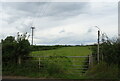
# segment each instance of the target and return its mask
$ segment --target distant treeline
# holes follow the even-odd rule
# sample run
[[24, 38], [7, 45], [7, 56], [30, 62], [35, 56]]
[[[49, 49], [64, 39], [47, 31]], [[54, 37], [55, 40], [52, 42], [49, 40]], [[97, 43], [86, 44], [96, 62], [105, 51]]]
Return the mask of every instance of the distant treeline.
[[33, 51], [37, 51], [46, 50], [50, 50], [60, 48], [64, 46], [61, 46], [57, 45], [53, 46], [45, 46], [37, 45], [33, 45], [31, 50]]
[[67, 47], [80, 46], [82, 45], [51, 45], [53, 46], [47, 45], [48, 46], [42, 45], [33, 45], [31, 50], [33, 51], [37, 51], [48, 50], [59, 49], [57, 48]]

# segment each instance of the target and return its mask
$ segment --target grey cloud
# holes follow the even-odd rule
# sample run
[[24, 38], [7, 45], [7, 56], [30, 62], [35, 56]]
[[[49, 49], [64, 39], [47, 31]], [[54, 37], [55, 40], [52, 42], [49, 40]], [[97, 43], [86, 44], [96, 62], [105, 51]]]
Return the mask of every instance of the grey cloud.
[[27, 12], [34, 13], [34, 15], [36, 11], [37, 12], [40, 7], [41, 6], [45, 4], [44, 2], [39, 2], [41, 3], [35, 2], [15, 2], [9, 3], [11, 2], [5, 2], [7, 3], [2, 3], [2, 7], [5, 9], [10, 8], [16, 10]]
[[75, 3], [67, 2], [31, 2], [33, 3], [29, 2], [15, 2], [11, 3], [7, 2], [8, 3], [3, 3], [2, 5], [3, 11], [4, 11], [11, 16], [7, 21], [9, 22], [7, 23], [12, 23], [17, 20], [21, 18], [30, 17], [34, 17], [32, 18], [38, 17], [42, 17], [49, 16], [50, 19], [50, 17], [54, 18], [61, 19], [65, 18], [64, 19], [69, 17], [71, 16], [75, 16], [81, 14], [85, 12], [85, 9], [84, 9], [87, 5], [88, 7], [88, 4], [84, 2], [73, 2]]
[[60, 33], [64, 33], [66, 31], [64, 29], [59, 32]]
[[87, 32], [88, 33], [94, 32], [93, 31], [93, 29], [91, 28], [89, 28]]
[[[63, 44], [76, 45], [88, 44], [96, 42], [95, 39], [89, 39], [85, 38], [81, 40], [81, 38], [79, 38], [79, 39], [74, 36], [70, 37], [72, 36], [67, 36], [69, 37], [60, 37], [59, 39], [59, 37], [55, 39], [49, 40], [51, 39], [42, 38], [43, 42], [39, 42], [39, 41], [36, 43], [41, 44], [49, 44], [47, 45], [54, 44]], [[40, 39], [39, 38], [39, 40], [40, 40]]]
[[11, 2], [13, 3], [8, 2], [6, 3], [2, 3], [2, 12], [4, 12], [9, 15], [11, 16], [6, 20], [9, 24], [12, 23], [13, 23], [18, 20], [22, 18], [32, 17], [35, 18], [38, 13], [40, 7], [46, 4], [44, 3], [40, 3], [34, 2], [36, 3], [24, 2]]
[[[61, 27], [69, 26], [70, 24], [74, 24], [74, 23], [79, 21], [81, 25], [82, 24], [92, 23], [88, 21], [93, 21], [95, 25], [96, 24], [100, 24], [95, 22], [97, 21], [102, 18], [102, 19], [108, 15], [110, 15], [116, 13], [113, 9], [107, 11], [105, 8], [105, 10], [101, 10], [100, 12], [104, 13], [102, 14], [98, 12], [97, 13], [93, 12], [90, 14], [91, 13], [89, 9], [90, 9], [89, 6], [90, 6], [88, 3], [80, 2], [75, 3], [77, 2], [72, 3], [68, 2], [67, 4], [67, 2], [61, 3], [63, 2], [57, 3], [58, 2], [44, 3], [36, 3], [34, 2], [30, 3], [26, 2], [24, 3], [20, 2], [22, 3], [4, 3], [2, 4], [3, 12], [4, 12], [9, 15], [10, 15], [10, 17], [3, 21], [7, 22], [8, 24], [5, 23], [5, 25], [3, 27], [7, 28], [2, 32], [7, 33], [11, 34], [9, 33], [11, 32], [6, 32], [5, 30], [11, 27], [13, 28], [13, 31], [15, 35], [19, 30], [22, 33], [26, 32], [30, 32], [30, 28], [32, 24], [32, 22], [27, 20], [27, 18], [29, 18], [37, 20], [38, 21], [34, 21], [38, 25], [35, 25], [36, 29], [35, 30], [36, 32], [40, 31], [49, 30], [50, 28]], [[64, 36], [62, 37], [58, 37], [54, 36], [53, 39], [49, 39], [49, 35], [48, 36], [44, 37], [42, 37], [36, 36], [38, 37], [34, 39], [38, 40], [34, 42], [38, 42], [35, 44], [79, 44], [83, 43], [95, 42], [96, 40], [95, 33], [91, 33], [95, 31], [94, 30], [85, 28], [87, 30], [83, 33], [84, 35], [83, 37], [81, 34], [81, 36], [74, 34], [78, 32], [73, 31], [71, 36], [70, 32], [69, 35], [66, 29], [66, 32], [63, 27], [63, 30], [58, 31], [57, 34], [59, 33], [60, 34]], [[3, 35], [5, 36], [0, 36], [2, 38], [8, 35], [6, 34]], [[100, 10], [95, 8], [96, 9], [92, 11]], [[40, 36], [43, 34], [39, 32]], [[82, 14], [88, 14], [87, 16]], [[82, 19], [77, 19], [77, 17], [80, 18]], [[27, 22], [28, 23], [24, 23], [26, 20]], [[96, 19], [98, 20], [93, 20], [91, 19]], [[50, 32], [46, 32], [46, 33], [50, 34], [48, 33]], [[106, 11], [106, 14], [103, 14], [105, 13]], [[110, 14], [107, 13], [111, 12], [110, 13]], [[111, 25], [110, 27], [112, 27]], [[14, 30], [15, 28], [16, 30]], [[16, 31], [17, 29], [18, 31]], [[81, 16], [78, 16], [79, 15]], [[84, 18], [81, 18], [82, 17]]]
[[27, 25], [23, 24], [22, 25], [15, 28], [18, 30], [20, 31], [18, 32], [26, 32], [30, 33], [31, 28], [30, 30], [31, 25]]
[[89, 6], [87, 2], [76, 2], [72, 3], [68, 2], [61, 3], [63, 2], [59, 3], [51, 3], [51, 7], [50, 5], [51, 9], [50, 8], [48, 13], [47, 11], [47, 16], [51, 16], [50, 17], [52, 16], [55, 20], [55, 18], [58, 19], [62, 19], [69, 18], [73, 16], [77, 16], [78, 15], [87, 13], [86, 8], [87, 10], [88, 5]]

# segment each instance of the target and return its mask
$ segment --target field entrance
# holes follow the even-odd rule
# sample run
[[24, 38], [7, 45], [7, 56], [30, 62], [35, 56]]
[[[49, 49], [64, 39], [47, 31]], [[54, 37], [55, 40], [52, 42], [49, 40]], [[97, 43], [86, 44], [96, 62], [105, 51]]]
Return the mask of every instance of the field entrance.
[[[43, 50], [33, 51], [27, 56], [21, 57], [21, 64], [18, 64], [16, 61], [10, 64], [8, 63], [10, 62], [4, 62], [3, 66], [6, 68], [3, 68], [3, 74], [6, 75], [13, 75], [24, 76], [38, 78], [51, 78], [69, 79], [80, 79], [84, 77], [85, 73], [90, 67], [92, 61], [91, 60], [91, 55], [90, 57], [91, 51], [88, 46], [70, 46], [68, 47], [63, 47], [55, 49], [47, 50]], [[49, 48], [51, 48], [50, 46]]]
[[[46, 72], [46, 70], [49, 74], [53, 75], [51, 74], [57, 74], [55, 73], [59, 74], [63, 74], [61, 73], [66, 74], [70, 74], [79, 75], [83, 75], [89, 67], [90, 62], [89, 58], [91, 57], [89, 56], [31, 56], [26, 58], [29, 58], [28, 62], [29, 61], [30, 63], [30, 61], [32, 62], [36, 62], [36, 65], [33, 66], [38, 67], [38, 71]], [[27, 61], [28, 60], [26, 60], [23, 62]]]
[[[90, 53], [89, 49], [87, 48], [89, 47], [63, 47], [63, 48], [51, 50], [40, 51], [36, 51], [32, 52], [32, 54], [26, 58], [28, 59], [23, 61], [25, 62], [23, 63], [28, 62], [29, 62], [29, 64], [33, 63], [34, 61], [34, 65], [32, 67], [34, 66], [39, 73], [43, 74], [56, 75], [56, 76], [59, 75], [79, 75], [81, 76], [85, 74], [85, 73], [88, 69], [91, 61], [90, 60], [91, 56], [89, 55]], [[83, 52], [84, 51], [86, 52]]]

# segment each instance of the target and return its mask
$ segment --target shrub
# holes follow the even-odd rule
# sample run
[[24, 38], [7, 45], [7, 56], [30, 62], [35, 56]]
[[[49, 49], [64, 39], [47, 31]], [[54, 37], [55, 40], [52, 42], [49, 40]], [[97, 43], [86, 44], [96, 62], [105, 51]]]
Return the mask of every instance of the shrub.
[[109, 65], [106, 63], [104, 62], [102, 62], [96, 65], [92, 68], [87, 71], [86, 76], [88, 76], [89, 79], [118, 79], [118, 65], [114, 64]]
[[2, 68], [3, 72], [3, 75], [14, 75], [17, 76], [15, 75], [22, 76], [27, 76], [31, 74], [36, 74], [36, 75], [40, 73], [39, 69], [37, 65], [38, 65], [38, 62], [30, 61], [31, 60], [21, 63], [23, 64], [9, 63], [4, 63], [3, 66], [3, 70]]
[[[116, 64], [120, 63], [120, 54], [119, 56], [120, 52], [120, 41], [116, 40], [113, 41], [109, 40], [105, 42], [104, 41], [101, 45], [100, 43], [100, 59], [101, 61], [105, 61], [106, 63], [110, 64], [114, 63], [112, 64]], [[96, 53], [97, 55], [97, 46], [93, 46], [95, 47], [92, 47], [93, 55], [94, 53], [95, 58], [97, 58]]]
[[30, 45], [29, 41], [24, 39], [18, 42], [16, 41], [14, 37], [10, 36], [9, 36], [4, 40], [2, 40], [2, 48], [3, 46], [2, 51], [3, 62], [8, 62], [12, 63], [13, 62], [17, 62], [19, 56], [24, 57], [22, 56], [27, 56], [30, 52]]

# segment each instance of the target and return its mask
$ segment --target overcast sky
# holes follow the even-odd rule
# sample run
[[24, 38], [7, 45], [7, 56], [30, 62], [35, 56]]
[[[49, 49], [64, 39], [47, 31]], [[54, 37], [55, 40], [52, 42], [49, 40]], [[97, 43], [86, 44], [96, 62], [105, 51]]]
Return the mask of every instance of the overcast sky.
[[[34, 34], [34, 44], [45, 45], [50, 44], [48, 45], [55, 44], [92, 44], [96, 42], [97, 40], [97, 30], [99, 30], [93, 26], [98, 26], [101, 30], [101, 31], [106, 33], [107, 34], [109, 38], [116, 37], [117, 37], [118, 33], [118, 3], [116, 2], [3, 2], [5, 3], [0, 3], [1, 6], [0, 13], [1, 14], [0, 19], [2, 19], [2, 22], [0, 22], [0, 39], [5, 39], [7, 35], [8, 36], [13, 35], [11, 36], [16, 36], [18, 31], [19, 32], [22, 33], [27, 32], [31, 35], [31, 32], [30, 27], [33, 26], [35, 27]], [[29, 39], [30, 43], [31, 41], [31, 37]]]

